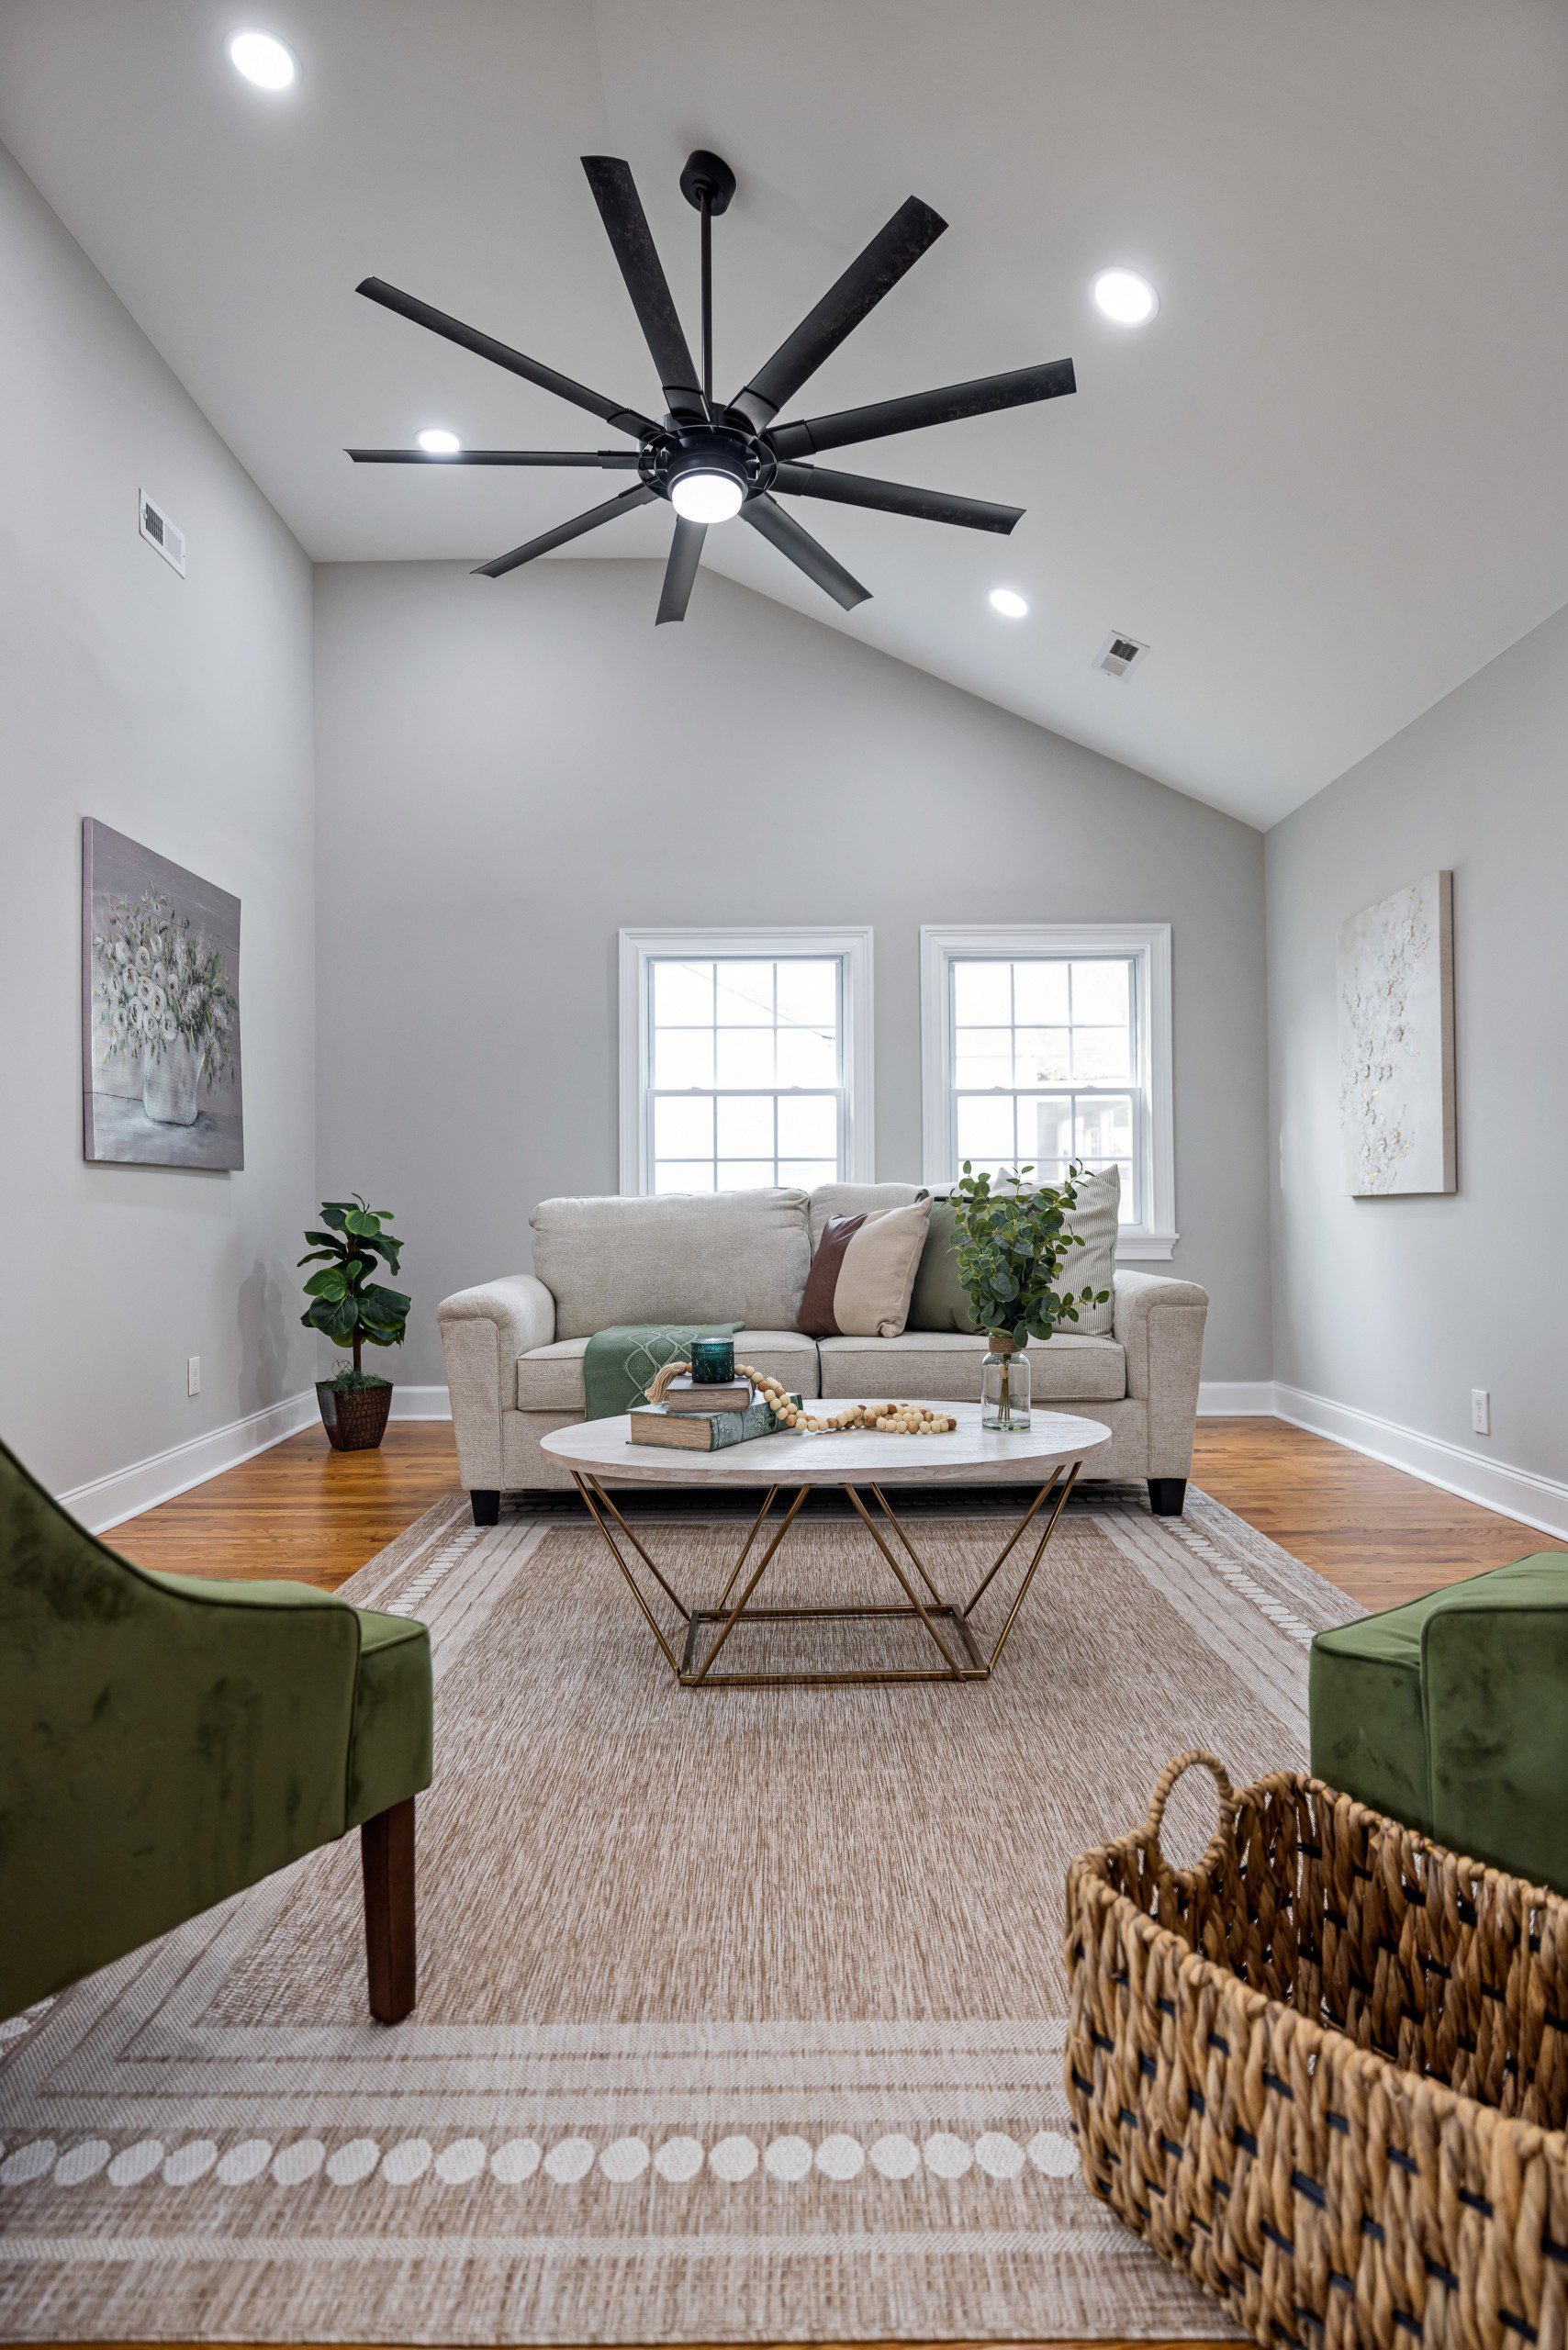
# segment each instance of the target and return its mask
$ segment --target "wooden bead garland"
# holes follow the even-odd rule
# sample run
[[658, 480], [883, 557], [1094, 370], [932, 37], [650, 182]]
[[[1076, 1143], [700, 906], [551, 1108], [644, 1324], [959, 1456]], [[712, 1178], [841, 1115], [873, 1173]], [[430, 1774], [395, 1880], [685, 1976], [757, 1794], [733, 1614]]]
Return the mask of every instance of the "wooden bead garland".
[[[746, 1364], [736, 1362], [735, 1376], [747, 1378], [767, 1401], [777, 1421], [790, 1432], [811, 1434], [857, 1431], [872, 1431], [899, 1435], [930, 1436], [957, 1432], [957, 1419], [921, 1403], [856, 1404], [842, 1412], [823, 1416], [812, 1414], [804, 1404], [796, 1405], [783, 1383]], [[671, 1381], [689, 1371], [689, 1363], [668, 1364], [658, 1374], [647, 1393], [654, 1403], [661, 1402]]]

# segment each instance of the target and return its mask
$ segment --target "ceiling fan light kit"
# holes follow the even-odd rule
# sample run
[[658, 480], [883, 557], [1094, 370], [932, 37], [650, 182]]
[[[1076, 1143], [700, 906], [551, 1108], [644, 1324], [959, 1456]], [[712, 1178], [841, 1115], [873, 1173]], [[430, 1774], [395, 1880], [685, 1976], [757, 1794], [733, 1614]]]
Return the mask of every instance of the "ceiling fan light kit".
[[613, 157], [583, 157], [584, 169], [660, 380], [666, 411], [660, 420], [618, 404], [375, 276], [362, 281], [358, 293], [585, 410], [635, 441], [635, 449], [554, 452], [464, 449], [348, 450], [354, 463], [574, 467], [635, 473], [638, 480], [613, 497], [476, 568], [496, 578], [657, 498], [669, 503], [677, 520], [655, 621], [684, 620], [707, 528], [739, 516], [846, 610], [870, 595], [778, 501], [778, 497], [808, 498], [1007, 534], [1024, 509], [823, 467], [808, 461], [827, 450], [1070, 394], [1077, 388], [1070, 358], [780, 425], [774, 420], [826, 359], [947, 227], [921, 199], [910, 196], [767, 361], [728, 404], [715, 400], [712, 388], [711, 222], [727, 209], [736, 189], [734, 172], [718, 155], [697, 150], [681, 172], [680, 189], [700, 216], [701, 367], [694, 362], [628, 163]]

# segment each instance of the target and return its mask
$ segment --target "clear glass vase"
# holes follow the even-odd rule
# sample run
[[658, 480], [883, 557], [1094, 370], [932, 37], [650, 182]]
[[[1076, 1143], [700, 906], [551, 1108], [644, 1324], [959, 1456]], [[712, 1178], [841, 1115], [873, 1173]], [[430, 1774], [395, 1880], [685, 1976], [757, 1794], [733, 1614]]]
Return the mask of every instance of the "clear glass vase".
[[1030, 1422], [1030, 1368], [1026, 1354], [1011, 1340], [1000, 1340], [992, 1334], [991, 1349], [983, 1360], [981, 1382], [982, 1426], [985, 1429], [1007, 1432], [1029, 1429]]

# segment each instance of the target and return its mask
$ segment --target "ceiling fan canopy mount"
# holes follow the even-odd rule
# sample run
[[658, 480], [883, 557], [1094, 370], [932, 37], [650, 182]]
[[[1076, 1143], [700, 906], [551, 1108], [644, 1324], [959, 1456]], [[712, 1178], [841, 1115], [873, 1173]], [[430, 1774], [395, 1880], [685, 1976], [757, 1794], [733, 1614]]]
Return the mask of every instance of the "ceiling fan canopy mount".
[[822, 467], [803, 461], [827, 450], [1072, 393], [1076, 387], [1070, 358], [781, 425], [774, 420], [831, 353], [944, 231], [947, 224], [920, 198], [909, 197], [772, 355], [729, 403], [715, 401], [712, 387], [711, 222], [729, 207], [737, 183], [724, 160], [701, 149], [689, 156], [680, 176], [681, 192], [700, 213], [701, 243], [701, 366], [693, 360], [628, 163], [611, 157], [584, 157], [584, 168], [664, 391], [662, 420], [622, 406], [376, 277], [362, 281], [358, 293], [599, 418], [635, 441], [636, 450], [573, 451], [465, 450], [442, 455], [423, 451], [350, 449], [354, 462], [581, 467], [637, 474], [631, 487], [477, 568], [487, 576], [501, 576], [657, 497], [673, 506], [676, 522], [656, 620], [684, 619], [708, 526], [737, 513], [846, 610], [870, 594], [782, 507], [775, 495], [804, 497], [1005, 533], [1022, 518], [1020, 509]]

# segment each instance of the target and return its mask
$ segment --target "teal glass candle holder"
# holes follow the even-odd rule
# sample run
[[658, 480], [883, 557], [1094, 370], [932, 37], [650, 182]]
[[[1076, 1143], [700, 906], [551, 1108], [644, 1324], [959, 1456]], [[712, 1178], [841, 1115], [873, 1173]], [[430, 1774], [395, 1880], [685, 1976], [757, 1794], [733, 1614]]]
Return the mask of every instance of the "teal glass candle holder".
[[695, 1383], [720, 1384], [730, 1382], [734, 1378], [734, 1345], [732, 1337], [693, 1340], [691, 1348], [691, 1375]]

